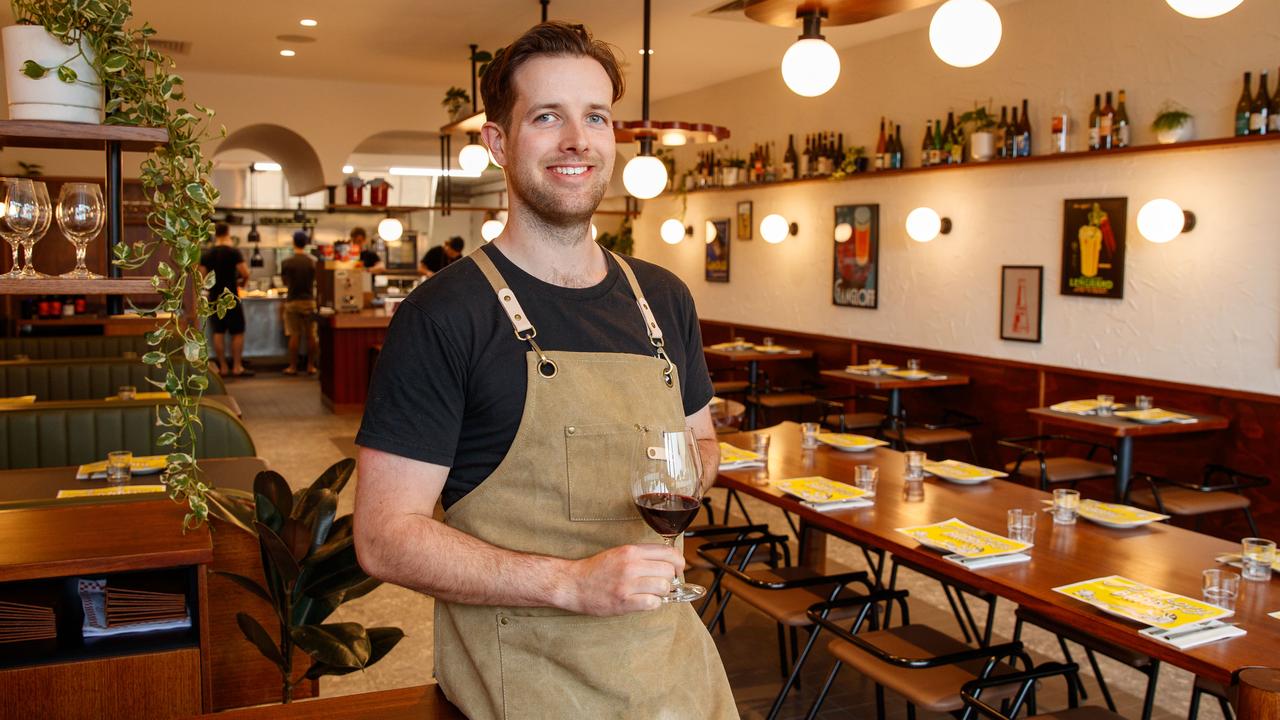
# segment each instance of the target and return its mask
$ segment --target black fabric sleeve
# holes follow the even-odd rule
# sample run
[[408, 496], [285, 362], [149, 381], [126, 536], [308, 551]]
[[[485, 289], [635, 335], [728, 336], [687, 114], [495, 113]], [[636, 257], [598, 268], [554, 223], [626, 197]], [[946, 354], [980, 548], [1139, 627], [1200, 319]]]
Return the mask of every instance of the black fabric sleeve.
[[468, 373], [465, 358], [445, 332], [431, 317], [410, 299], [402, 303], [393, 318], [372, 377], [361, 426], [356, 439], [357, 445], [420, 461], [449, 467], [453, 464], [465, 408], [465, 394]]
[[683, 402], [686, 416], [690, 416], [707, 405], [713, 396], [714, 391], [703, 349], [700, 327], [694, 302], [687, 289], [683, 288], [677, 308], [682, 314], [681, 320], [685, 327], [684, 342], [686, 355], [684, 365], [681, 369]]

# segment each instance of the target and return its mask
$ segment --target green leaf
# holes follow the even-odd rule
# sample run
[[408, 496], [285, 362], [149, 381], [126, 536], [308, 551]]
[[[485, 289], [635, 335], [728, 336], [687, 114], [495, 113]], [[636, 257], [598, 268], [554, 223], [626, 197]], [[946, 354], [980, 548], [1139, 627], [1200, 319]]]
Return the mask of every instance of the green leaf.
[[356, 464], [352, 458], [344, 458], [326, 469], [311, 485], [312, 489], [326, 488], [339, 495], [355, 470]]
[[290, 516], [292, 509], [292, 495], [284, 478], [277, 472], [267, 470], [258, 473], [255, 477], [253, 485], [254, 492], [266, 498], [271, 504], [273, 509], [282, 517]]
[[204, 186], [200, 183], [190, 183], [186, 185], [185, 191], [188, 197], [199, 203], [208, 203], [208, 197], [205, 191]]
[[[368, 659], [365, 663], [364, 668], [370, 667], [388, 654], [404, 636], [402, 629], [391, 627], [368, 628], [367, 632], [372, 648]], [[324, 676], [338, 676], [353, 673], [356, 668], [337, 667], [316, 661], [310, 666], [305, 674], [305, 678], [314, 680]]]
[[273, 531], [263, 523], [257, 522], [254, 527], [258, 530], [259, 540], [267, 558], [269, 558], [273, 571], [278, 573], [285, 586], [286, 590], [297, 579], [300, 568], [285, 542]]
[[73, 69], [65, 65], [57, 67], [57, 75], [60, 81], [68, 84], [72, 84], [76, 82], [78, 78], [77, 74]]
[[201, 357], [202, 350], [204, 349], [203, 338], [199, 340], [189, 340], [184, 343], [184, 356], [187, 361], [193, 363], [198, 361]]
[[49, 70], [33, 60], [27, 60], [23, 65], [21, 69], [22, 73], [29, 78], [38, 80], [44, 78]]
[[371, 655], [372, 647], [370, 638], [362, 626], [357, 623], [335, 623], [319, 625], [297, 626], [290, 628], [290, 634], [297, 646], [313, 657], [316, 661], [339, 667], [363, 668]]
[[279, 649], [266, 631], [256, 619], [244, 612], [240, 612], [236, 614], [237, 623], [245, 637], [258, 648], [261, 654], [276, 665], [283, 672], [285, 667], [285, 663]]
[[324, 562], [309, 568], [309, 576], [304, 583], [300, 583], [299, 594], [306, 594], [320, 597], [327, 596], [340, 592], [344, 592], [362, 583], [369, 577], [359, 565], [354, 545], [354, 543]]
[[142, 364], [159, 367], [163, 364], [166, 358], [166, 354], [159, 351], [150, 351], [152, 352], [145, 353], [141, 359]]
[[104, 70], [109, 73], [114, 73], [119, 72], [125, 68], [128, 62], [128, 57], [118, 53], [114, 53], [107, 56], [102, 65]]
[[187, 380], [188, 387], [192, 390], [202, 392], [208, 389], [209, 383], [208, 377], [204, 375], [193, 375]]
[[227, 579], [238, 585], [243, 589], [258, 597], [274, 607], [274, 603], [266, 590], [258, 583], [244, 576], [234, 573], [222, 571], [213, 571], [213, 574]]
[[287, 518], [284, 522], [279, 535], [295, 560], [300, 567], [310, 549], [310, 526], [302, 520], [291, 518]]
[[236, 491], [228, 489], [211, 489], [206, 494], [209, 501], [217, 511], [217, 517], [248, 533], [256, 536], [256, 531], [253, 525], [254, 516], [252, 496], [246, 501], [232, 495]]

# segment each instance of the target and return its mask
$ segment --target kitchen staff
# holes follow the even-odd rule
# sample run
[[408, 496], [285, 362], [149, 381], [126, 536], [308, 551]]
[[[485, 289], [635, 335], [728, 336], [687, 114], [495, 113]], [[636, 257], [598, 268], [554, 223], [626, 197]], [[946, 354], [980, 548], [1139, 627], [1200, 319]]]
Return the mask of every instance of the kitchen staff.
[[[709, 409], [712, 392], [691, 295], [679, 278], [655, 265], [607, 253], [590, 239], [590, 220], [611, 178], [615, 153], [611, 108], [622, 95], [622, 78], [616, 55], [579, 25], [539, 24], [510, 45], [483, 75], [482, 94], [488, 117], [481, 134], [505, 174], [510, 196], [508, 222], [501, 236], [422, 285], [401, 304], [391, 324], [371, 385], [361, 430], [354, 533], [360, 563], [370, 574], [435, 597], [435, 675], [444, 693], [471, 718], [535, 717], [737, 718], [720, 657], [693, 609], [686, 603], [661, 604], [673, 574], [683, 570], [684, 561], [639, 519], [630, 495], [631, 456], [639, 429], [694, 430], [705, 460], [704, 485], [713, 482], [719, 456]], [[438, 497], [445, 507], [444, 523], [431, 518]]]

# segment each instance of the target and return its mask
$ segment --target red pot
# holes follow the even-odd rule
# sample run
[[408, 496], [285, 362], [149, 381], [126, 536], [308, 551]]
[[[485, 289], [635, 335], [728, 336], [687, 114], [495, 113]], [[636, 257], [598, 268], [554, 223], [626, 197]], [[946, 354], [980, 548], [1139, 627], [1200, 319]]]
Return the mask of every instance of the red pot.
[[346, 205], [363, 205], [363, 186], [359, 186], [345, 185]]
[[385, 207], [388, 203], [388, 195], [390, 186], [386, 184], [380, 185], [370, 185], [370, 206]]

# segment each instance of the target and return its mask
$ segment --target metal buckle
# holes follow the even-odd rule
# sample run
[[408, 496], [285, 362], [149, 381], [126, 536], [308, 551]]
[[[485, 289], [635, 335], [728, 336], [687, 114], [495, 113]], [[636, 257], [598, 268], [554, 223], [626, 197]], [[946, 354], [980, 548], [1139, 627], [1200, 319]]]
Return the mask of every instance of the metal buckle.
[[514, 332], [516, 338], [521, 341], [528, 341], [536, 337], [537, 333], [536, 328], [531, 326], [527, 331], [528, 335], [522, 335], [520, 330]]
[[[555, 361], [549, 358], [544, 355], [540, 355], [540, 359], [537, 368], [540, 375], [547, 379], [553, 379], [558, 373], [558, 366]], [[549, 367], [549, 371], [545, 369]]]

